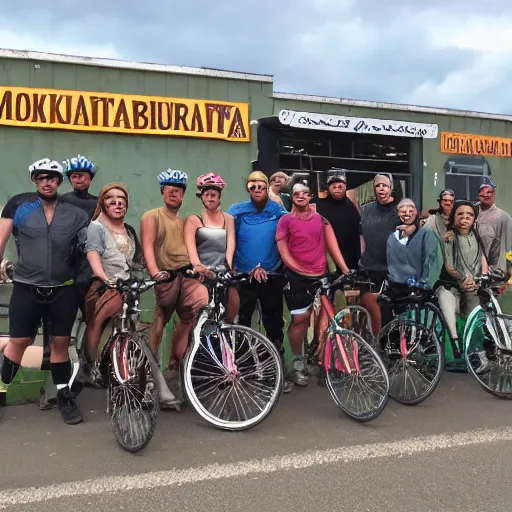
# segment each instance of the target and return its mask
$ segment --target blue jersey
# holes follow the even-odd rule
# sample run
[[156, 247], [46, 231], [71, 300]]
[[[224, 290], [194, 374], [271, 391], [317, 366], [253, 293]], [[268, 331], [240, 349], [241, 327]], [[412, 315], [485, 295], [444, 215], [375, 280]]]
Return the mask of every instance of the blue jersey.
[[2, 210], [1, 217], [11, 219], [13, 224], [13, 233], [18, 253], [18, 262], [14, 272], [13, 281], [43, 287], [53, 287], [72, 284], [75, 272], [72, 263], [72, 257], [77, 249], [77, 244], [85, 242], [87, 225], [89, 224], [89, 217], [84, 211], [70, 204], [58, 200], [51, 224], [47, 222], [42, 203], [36, 194], [20, 194], [10, 199]]
[[234, 217], [235, 222], [236, 244], [234, 259], [234, 266], [237, 271], [248, 272], [258, 265], [268, 271], [273, 271], [279, 266], [281, 262], [275, 238], [278, 223], [280, 218], [287, 213], [280, 204], [270, 200], [262, 211], [257, 210], [251, 200], [232, 205], [227, 212]]

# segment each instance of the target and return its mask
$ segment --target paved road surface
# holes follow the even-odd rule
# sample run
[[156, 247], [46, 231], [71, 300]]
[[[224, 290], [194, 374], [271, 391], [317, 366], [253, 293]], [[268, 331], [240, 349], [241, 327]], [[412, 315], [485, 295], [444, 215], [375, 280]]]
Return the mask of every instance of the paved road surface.
[[191, 411], [161, 413], [155, 436], [147, 450], [137, 455], [126, 454], [115, 443], [108, 418], [103, 411], [104, 393], [88, 389], [80, 401], [87, 422], [73, 428], [62, 424], [57, 411], [41, 412], [33, 405], [0, 409], [0, 509], [23, 512], [158, 511], [275, 511], [354, 512], [512, 511], [512, 492], [509, 480], [512, 452], [512, 403], [489, 396], [467, 375], [446, 373], [437, 391], [425, 404], [410, 408], [390, 402], [381, 417], [372, 423], [361, 425], [346, 418], [332, 402], [326, 389], [311, 385], [282, 398], [274, 414], [259, 427], [243, 433], [228, 433], [213, 430]]

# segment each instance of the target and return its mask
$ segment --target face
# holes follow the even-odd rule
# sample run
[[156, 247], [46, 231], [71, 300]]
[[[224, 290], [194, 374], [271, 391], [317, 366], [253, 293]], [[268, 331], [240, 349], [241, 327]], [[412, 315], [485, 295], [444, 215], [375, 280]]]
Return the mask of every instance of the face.
[[184, 195], [184, 189], [170, 185], [165, 185], [163, 189], [162, 196], [163, 196], [164, 204], [168, 207], [172, 209], [179, 209], [182, 203]]
[[82, 172], [74, 172], [70, 174], [69, 178], [74, 190], [78, 192], [84, 192], [88, 190], [92, 181], [91, 176], [88, 172]]
[[113, 188], [107, 192], [104, 201], [103, 205], [105, 214], [112, 219], [116, 220], [123, 219], [126, 214], [127, 206], [127, 202], [125, 194], [121, 189]]
[[495, 201], [496, 191], [491, 187], [487, 186], [482, 188], [479, 192], [479, 197], [480, 203], [484, 206], [485, 206], [489, 207], [493, 205]]
[[451, 194], [445, 194], [441, 197], [440, 206], [441, 208], [444, 214], [444, 215], [448, 216], [450, 214], [454, 204], [454, 196]]
[[310, 193], [306, 191], [297, 191], [293, 193], [292, 198], [292, 203], [297, 207], [300, 209], [307, 207], [310, 202], [310, 197], [311, 199]]
[[252, 201], [256, 203], [262, 203], [266, 200], [268, 195], [267, 186], [265, 182], [259, 181], [254, 182], [250, 182], [249, 186], [249, 190], [250, 196]]
[[455, 226], [460, 230], [469, 231], [473, 226], [475, 219], [473, 208], [470, 206], [460, 206], [455, 213]]
[[271, 185], [274, 192], [277, 193], [281, 190], [286, 183], [286, 180], [282, 177], [274, 177], [271, 181]]
[[208, 210], [215, 210], [219, 208], [220, 202], [221, 193], [217, 190], [210, 189], [205, 191], [201, 196], [201, 200], [204, 206]]
[[377, 200], [381, 203], [386, 202], [389, 198], [391, 194], [391, 188], [389, 182], [385, 181], [379, 181], [375, 186], [375, 191]]
[[398, 214], [402, 223], [406, 225], [412, 225], [416, 219], [418, 214], [417, 210], [414, 206], [410, 205], [404, 205], [398, 210]]
[[60, 184], [57, 176], [49, 174], [41, 173], [34, 177], [33, 180], [36, 185], [38, 193], [44, 196], [52, 197], [57, 194], [57, 190]]
[[331, 196], [335, 199], [340, 200], [346, 195], [346, 184], [341, 182], [335, 182], [337, 183], [332, 183], [329, 187], [329, 192]]

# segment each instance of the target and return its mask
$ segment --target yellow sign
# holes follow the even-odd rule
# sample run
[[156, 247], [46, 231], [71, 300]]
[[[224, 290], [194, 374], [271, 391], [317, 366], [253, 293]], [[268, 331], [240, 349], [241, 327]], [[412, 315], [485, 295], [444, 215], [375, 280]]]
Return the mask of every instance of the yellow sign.
[[246, 142], [250, 141], [249, 124], [249, 105], [245, 103], [235, 103], [219, 101], [128, 95], [80, 91], [8, 87], [2, 86], [0, 90], [0, 125], [35, 128], [103, 132], [113, 132], [129, 134], [192, 137], [216, 139], [238, 142]]
[[512, 139], [506, 138], [457, 133], [441, 132], [440, 136], [441, 146], [441, 152], [446, 153], [465, 155], [498, 156], [496, 157], [512, 157]]

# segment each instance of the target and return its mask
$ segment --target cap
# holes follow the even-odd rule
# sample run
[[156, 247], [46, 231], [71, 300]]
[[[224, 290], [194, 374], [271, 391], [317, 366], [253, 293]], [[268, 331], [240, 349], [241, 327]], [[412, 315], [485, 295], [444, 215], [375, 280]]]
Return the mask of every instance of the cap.
[[328, 172], [327, 185], [330, 186], [330, 184], [335, 183], [347, 183], [345, 170], [343, 169], [333, 169], [329, 171]]
[[494, 190], [498, 189], [497, 188], [496, 184], [492, 181], [490, 177], [486, 176], [484, 176], [483, 179], [483, 181], [479, 188], [480, 190], [485, 187], [489, 187], [493, 189]]

